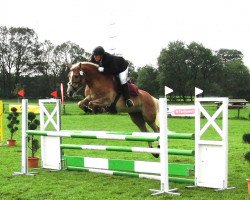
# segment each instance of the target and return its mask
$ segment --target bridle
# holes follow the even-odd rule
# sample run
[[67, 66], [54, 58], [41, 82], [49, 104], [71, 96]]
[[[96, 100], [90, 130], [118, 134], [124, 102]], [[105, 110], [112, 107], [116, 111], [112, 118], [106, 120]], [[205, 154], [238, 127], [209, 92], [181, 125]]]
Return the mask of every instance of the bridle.
[[[86, 75], [83, 70], [79, 70], [79, 74], [73, 75], [75, 74], [70, 75], [70, 74], [68, 75], [71, 76], [71, 80], [69, 81], [67, 85], [68, 85], [68, 88], [71, 88], [71, 91], [72, 89], [74, 94], [77, 93], [82, 90], [84, 86], [81, 81], [81, 79], [85, 77]], [[78, 79], [80, 80], [76, 82], [77, 81], [72, 82], [72, 80], [73, 78]], [[69, 73], [70, 73], [74, 73], [72, 69]], [[78, 86], [81, 85], [80, 87]]]

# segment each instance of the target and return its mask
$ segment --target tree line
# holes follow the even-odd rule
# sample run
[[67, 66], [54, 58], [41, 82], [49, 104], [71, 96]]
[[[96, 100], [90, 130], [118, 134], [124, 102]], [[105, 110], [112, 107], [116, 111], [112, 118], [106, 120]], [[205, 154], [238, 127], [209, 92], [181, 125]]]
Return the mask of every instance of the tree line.
[[[249, 70], [243, 61], [243, 56], [242, 52], [234, 49], [221, 49], [214, 51], [205, 47], [201, 43], [194, 42], [187, 44], [181, 41], [175, 41], [169, 43], [167, 47], [162, 49], [158, 58], [158, 66], [147, 65], [145, 66], [134, 66], [132, 61], [129, 69], [130, 79], [140, 87], [156, 97], [163, 94], [165, 85], [175, 90], [171, 97], [172, 99], [178, 97], [185, 101], [190, 97], [194, 96], [194, 87], [198, 87], [204, 90], [204, 95], [221, 96], [227, 96], [231, 98], [244, 98], [250, 100], [250, 74]], [[43, 98], [50, 97], [50, 92], [59, 89], [60, 82], [64, 84], [65, 88], [68, 81], [67, 75], [69, 71], [68, 64], [89, 60], [90, 54], [77, 44], [67, 41], [59, 45], [54, 45], [51, 41], [47, 40], [40, 42], [38, 36], [34, 30], [26, 27], [12, 27], [0, 26], [0, 98], [14, 98], [20, 89], [25, 89], [25, 96], [31, 98]]]
[[151, 66], [146, 66], [139, 68], [137, 73], [135, 73], [133, 77], [139, 87], [147, 90], [156, 96], [158, 95], [164, 94], [164, 86], [166, 85], [174, 90], [172, 97], [174, 100], [177, 96], [186, 102], [188, 96], [192, 99], [194, 95], [194, 88], [198, 87], [204, 90], [203, 95], [210, 96], [223, 96], [233, 98], [242, 98], [250, 100], [250, 72], [248, 67], [244, 64], [242, 52], [234, 49], [220, 49], [217, 51], [213, 51], [196, 42], [193, 42], [188, 45], [181, 41], [169, 42], [169, 45], [161, 51], [158, 60], [158, 68]]

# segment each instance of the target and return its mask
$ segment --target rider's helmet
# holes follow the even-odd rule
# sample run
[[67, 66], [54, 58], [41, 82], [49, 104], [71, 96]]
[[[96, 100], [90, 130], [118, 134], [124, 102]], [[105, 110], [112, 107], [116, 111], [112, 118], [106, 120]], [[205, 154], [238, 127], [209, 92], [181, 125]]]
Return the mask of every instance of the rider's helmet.
[[105, 51], [103, 47], [101, 46], [96, 47], [93, 51], [93, 55], [104, 55]]

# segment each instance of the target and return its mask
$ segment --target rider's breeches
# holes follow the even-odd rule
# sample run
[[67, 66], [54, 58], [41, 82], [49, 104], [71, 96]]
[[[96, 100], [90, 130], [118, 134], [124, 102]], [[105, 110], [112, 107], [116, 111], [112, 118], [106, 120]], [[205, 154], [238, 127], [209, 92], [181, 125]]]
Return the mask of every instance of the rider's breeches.
[[126, 70], [120, 73], [119, 74], [118, 76], [120, 80], [121, 85], [123, 85], [127, 83], [128, 77], [128, 67]]

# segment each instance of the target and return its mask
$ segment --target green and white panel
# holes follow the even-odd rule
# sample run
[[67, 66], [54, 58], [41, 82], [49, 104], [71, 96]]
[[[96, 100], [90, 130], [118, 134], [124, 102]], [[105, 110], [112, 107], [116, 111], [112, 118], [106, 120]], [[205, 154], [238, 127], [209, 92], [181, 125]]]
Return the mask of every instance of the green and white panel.
[[83, 167], [91, 168], [104, 169], [109, 169], [109, 160], [107, 159], [101, 158], [97, 158], [85, 157], [83, 161], [85, 162], [81, 164], [83, 164]]
[[[63, 158], [65, 162], [65, 166], [68, 167], [82, 167], [91, 168], [106, 169], [118, 171], [126, 171], [130, 172], [147, 173], [159, 174], [160, 170], [159, 162], [145, 161], [138, 161], [121, 159], [117, 159], [97, 158], [92, 157], [70, 156], [64, 156]], [[176, 176], [192, 176], [194, 172], [194, 164], [180, 163], [169, 163], [169, 175]]]
[[146, 173], [159, 174], [160, 168], [160, 164], [159, 162], [139, 161], [128, 160], [116, 159], [96, 158], [88, 157], [65, 157], [66, 163], [66, 167], [71, 166], [87, 168], [103, 169], [121, 171], [127, 171], [131, 172]]
[[144, 173], [154, 173], [159, 174], [160, 170], [160, 163], [158, 162], [151, 162], [139, 161], [135, 161], [135, 172]]

